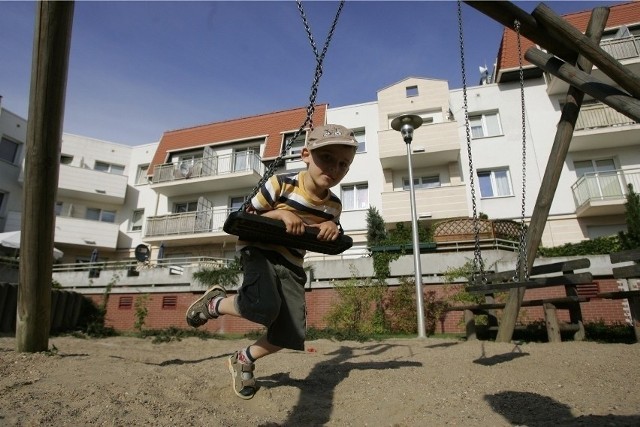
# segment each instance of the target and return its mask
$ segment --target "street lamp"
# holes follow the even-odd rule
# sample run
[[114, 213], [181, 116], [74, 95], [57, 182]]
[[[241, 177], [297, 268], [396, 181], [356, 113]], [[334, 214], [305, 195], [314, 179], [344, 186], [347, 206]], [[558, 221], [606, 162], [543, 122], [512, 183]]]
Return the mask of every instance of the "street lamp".
[[412, 233], [415, 275], [418, 333], [418, 337], [422, 338], [426, 337], [424, 318], [424, 310], [422, 284], [422, 278], [417, 217], [415, 195], [412, 166], [411, 145], [414, 130], [421, 126], [423, 122], [422, 118], [416, 115], [402, 115], [392, 120], [391, 127], [395, 130], [400, 132], [406, 144], [408, 163], [409, 177], [410, 197], [412, 224]]

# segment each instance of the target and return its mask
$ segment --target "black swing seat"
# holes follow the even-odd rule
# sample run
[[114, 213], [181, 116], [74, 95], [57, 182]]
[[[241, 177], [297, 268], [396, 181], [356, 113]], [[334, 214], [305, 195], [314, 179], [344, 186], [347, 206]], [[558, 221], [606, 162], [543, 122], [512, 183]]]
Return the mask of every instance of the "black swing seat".
[[294, 235], [286, 233], [286, 227], [282, 221], [243, 211], [236, 211], [231, 213], [224, 223], [223, 229], [226, 233], [238, 236], [241, 240], [275, 244], [281, 245], [294, 248], [332, 255], [340, 254], [350, 248], [353, 244], [352, 238], [342, 233], [335, 241], [322, 241], [317, 239], [318, 229], [311, 227], [306, 227], [306, 232], [302, 235]]

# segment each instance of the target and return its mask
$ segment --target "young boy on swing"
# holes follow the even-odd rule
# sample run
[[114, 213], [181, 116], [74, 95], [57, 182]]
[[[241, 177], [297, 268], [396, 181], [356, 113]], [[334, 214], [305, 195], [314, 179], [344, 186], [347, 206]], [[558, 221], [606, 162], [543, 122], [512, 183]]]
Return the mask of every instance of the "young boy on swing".
[[[215, 285], [190, 306], [185, 316], [189, 326], [198, 327], [222, 315], [233, 315], [264, 325], [267, 329], [267, 333], [251, 345], [236, 352], [228, 358], [228, 367], [231, 374], [234, 392], [241, 398], [250, 400], [258, 389], [253, 373], [255, 361], [283, 349], [304, 350], [306, 329], [305, 286], [307, 279], [303, 267], [304, 250], [256, 242], [238, 241], [237, 248], [240, 252], [244, 277], [243, 282], [236, 295], [228, 296], [221, 286]], [[341, 200], [329, 190], [345, 177], [354, 158], [358, 144], [352, 131], [340, 125], [328, 124], [311, 130], [300, 156], [308, 168], [295, 175], [282, 175], [272, 176], [251, 200], [250, 208], [257, 214], [283, 221], [286, 226], [286, 232], [295, 235], [302, 235], [306, 227], [318, 227], [318, 240], [329, 241], [337, 239], [340, 233], [338, 222], [341, 211]]]

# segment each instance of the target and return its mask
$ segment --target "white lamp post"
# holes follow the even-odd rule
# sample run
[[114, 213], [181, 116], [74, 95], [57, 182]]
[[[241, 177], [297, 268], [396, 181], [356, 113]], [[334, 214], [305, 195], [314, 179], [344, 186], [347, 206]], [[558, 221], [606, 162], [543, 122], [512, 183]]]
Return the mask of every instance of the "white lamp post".
[[424, 310], [422, 284], [422, 278], [419, 241], [414, 184], [413, 179], [411, 149], [411, 144], [413, 137], [413, 131], [422, 125], [423, 121], [422, 118], [416, 115], [402, 115], [392, 120], [391, 127], [395, 130], [401, 132], [403, 138], [406, 144], [408, 163], [409, 177], [410, 197], [412, 224], [412, 233], [415, 275], [418, 333], [418, 337], [422, 338], [426, 337], [424, 317]]

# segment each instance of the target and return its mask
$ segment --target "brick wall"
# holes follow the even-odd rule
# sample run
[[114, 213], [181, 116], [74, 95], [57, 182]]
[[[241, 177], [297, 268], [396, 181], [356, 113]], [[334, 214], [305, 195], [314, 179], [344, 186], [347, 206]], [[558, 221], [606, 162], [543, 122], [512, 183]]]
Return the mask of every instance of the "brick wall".
[[[147, 302], [148, 314], [144, 325], [148, 329], [164, 329], [170, 327], [189, 328], [185, 320], [185, 313], [190, 304], [203, 293], [151, 293]], [[129, 331], [134, 329], [135, 315], [135, 300], [141, 294], [111, 294], [107, 306], [106, 325], [120, 331]], [[610, 324], [624, 322], [623, 300], [605, 300], [593, 299], [581, 305], [584, 322], [592, 322], [602, 320]], [[313, 289], [306, 292], [307, 312], [307, 323], [309, 327], [322, 328], [326, 326], [324, 318], [332, 304], [336, 301], [337, 295], [333, 289]], [[261, 330], [262, 326], [242, 319], [230, 316], [224, 316], [219, 319], [208, 322], [201, 329], [217, 333], [236, 333], [240, 334], [252, 331]], [[443, 320], [438, 322], [437, 332], [463, 332], [462, 312], [448, 312]], [[564, 288], [559, 287], [529, 290], [525, 295], [525, 299], [533, 299], [565, 296]], [[526, 307], [521, 309], [519, 319], [525, 323], [544, 319], [544, 315], [541, 307]], [[436, 293], [437, 299], [441, 299], [451, 294], [451, 286], [427, 285], [424, 290]], [[601, 292], [605, 292], [618, 290], [617, 282], [612, 279], [597, 280]], [[560, 321], [569, 321], [568, 311], [559, 309], [558, 314]], [[102, 301], [102, 295], [87, 295], [97, 303]]]

